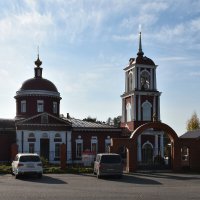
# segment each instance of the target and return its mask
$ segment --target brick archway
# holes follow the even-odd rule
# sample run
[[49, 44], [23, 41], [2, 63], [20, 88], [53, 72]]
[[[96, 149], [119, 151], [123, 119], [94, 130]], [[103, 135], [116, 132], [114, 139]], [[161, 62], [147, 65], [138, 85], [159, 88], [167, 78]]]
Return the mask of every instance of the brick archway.
[[137, 139], [140, 134], [144, 131], [151, 128], [156, 129], [162, 130], [167, 134], [171, 141], [172, 147], [172, 169], [175, 171], [177, 171], [181, 169], [181, 151], [179, 139], [175, 131], [170, 127], [166, 124], [159, 122], [151, 122], [142, 125], [135, 130], [131, 135], [130, 138], [124, 139], [117, 138], [113, 139], [112, 140], [111, 148], [111, 152], [116, 152], [120, 145], [123, 145], [127, 147], [129, 151], [129, 153], [127, 156], [127, 162], [129, 171], [132, 172], [136, 171], [137, 167]]

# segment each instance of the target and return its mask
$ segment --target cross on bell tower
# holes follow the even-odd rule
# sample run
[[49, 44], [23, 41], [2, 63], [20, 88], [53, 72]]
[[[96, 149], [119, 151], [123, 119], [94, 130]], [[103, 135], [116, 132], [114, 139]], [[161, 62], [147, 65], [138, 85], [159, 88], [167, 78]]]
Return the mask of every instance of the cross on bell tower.
[[153, 122], [155, 119], [155, 115], [158, 122], [160, 119], [160, 98], [161, 92], [157, 91], [156, 76], [156, 71], [157, 65], [149, 58], [145, 56], [142, 50], [142, 35], [140, 31], [139, 36], [139, 46], [137, 56], [136, 58], [130, 58], [128, 66], [124, 68], [125, 74], [125, 92], [121, 95], [122, 101], [122, 116], [121, 127], [127, 127], [131, 132], [141, 125], [148, 122]]

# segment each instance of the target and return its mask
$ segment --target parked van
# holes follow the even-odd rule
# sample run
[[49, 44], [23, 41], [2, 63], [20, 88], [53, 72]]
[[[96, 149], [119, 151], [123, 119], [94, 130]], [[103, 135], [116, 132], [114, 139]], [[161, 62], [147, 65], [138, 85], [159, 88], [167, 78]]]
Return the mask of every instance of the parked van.
[[106, 176], [117, 175], [118, 177], [122, 177], [123, 173], [123, 168], [121, 156], [119, 154], [109, 153], [100, 153], [102, 154], [97, 154], [96, 159], [94, 163], [94, 174], [98, 176], [96, 177], [99, 178], [102, 176]]

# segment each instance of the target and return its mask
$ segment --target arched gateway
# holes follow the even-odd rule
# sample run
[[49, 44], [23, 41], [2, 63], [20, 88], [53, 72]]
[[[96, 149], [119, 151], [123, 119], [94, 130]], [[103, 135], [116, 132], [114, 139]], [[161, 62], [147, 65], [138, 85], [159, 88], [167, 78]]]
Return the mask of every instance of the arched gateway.
[[[126, 147], [127, 151], [127, 161], [126, 170], [130, 172], [135, 172], [138, 168], [138, 139], [142, 134], [144, 132], [147, 130], [159, 130], [164, 132], [169, 138], [170, 139], [171, 151], [170, 155], [171, 167], [172, 170], [176, 171], [181, 169], [181, 149], [179, 139], [175, 131], [170, 127], [166, 124], [159, 122], [150, 122], [140, 126], [131, 134], [130, 138], [113, 138], [112, 141], [110, 149], [111, 152], [118, 152], [118, 149], [122, 146]], [[148, 148], [149, 147], [151, 146], [147, 144]]]

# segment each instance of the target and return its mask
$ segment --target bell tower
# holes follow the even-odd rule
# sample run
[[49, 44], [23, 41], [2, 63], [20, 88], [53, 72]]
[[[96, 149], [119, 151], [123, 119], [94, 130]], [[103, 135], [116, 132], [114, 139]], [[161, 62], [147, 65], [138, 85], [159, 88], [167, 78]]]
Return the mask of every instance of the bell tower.
[[128, 66], [124, 68], [125, 74], [125, 92], [121, 95], [122, 101], [122, 116], [121, 127], [127, 127], [131, 131], [135, 130], [136, 128], [145, 123], [160, 120], [160, 98], [161, 92], [157, 91], [156, 76], [156, 71], [157, 65], [149, 58], [145, 56], [142, 50], [142, 42], [141, 31], [139, 34], [139, 47], [138, 52], [136, 58], [130, 58]]

